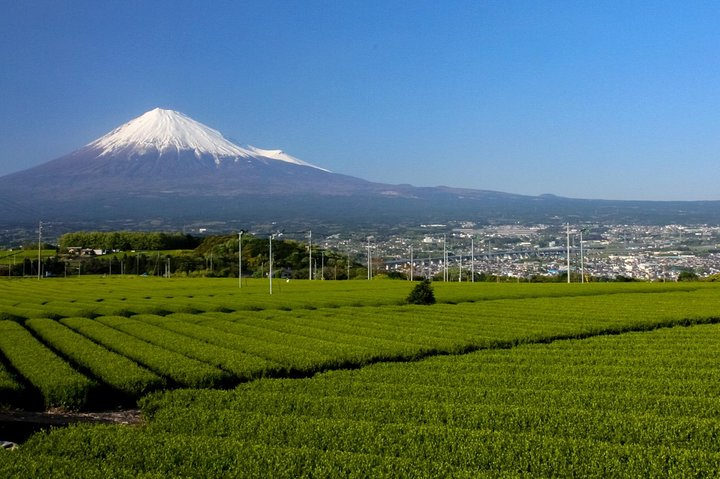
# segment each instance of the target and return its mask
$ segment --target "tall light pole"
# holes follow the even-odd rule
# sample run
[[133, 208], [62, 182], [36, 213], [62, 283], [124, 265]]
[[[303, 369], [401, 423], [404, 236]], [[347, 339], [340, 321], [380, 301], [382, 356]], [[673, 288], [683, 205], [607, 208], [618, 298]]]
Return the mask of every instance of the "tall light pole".
[[475, 273], [474, 266], [474, 237], [471, 237], [471, 282], [475, 283], [474, 282], [474, 271]]
[[448, 256], [447, 258], [446, 238], [446, 234], [444, 234], [443, 237], [443, 273], [444, 273], [443, 277], [443, 281], [446, 282], [448, 281], [448, 273], [447, 262]]
[[273, 273], [272, 268], [273, 264], [272, 247], [272, 243], [273, 235], [271, 234], [269, 238], [269, 294], [272, 295], [272, 277]]
[[580, 254], [581, 276], [581, 283], [584, 283], [584, 262], [583, 243], [583, 233], [587, 230], [581, 227], [580, 232]]
[[462, 269], [463, 265], [462, 260], [462, 249], [459, 258], [459, 277], [458, 282], [462, 282]]
[[367, 246], [368, 252], [367, 257], [368, 262], [367, 269], [368, 273], [367, 275], [367, 279], [370, 280], [372, 279], [372, 261], [371, 248], [371, 244], [370, 242], [371, 238], [369, 235], [367, 238]]
[[410, 281], [413, 281], [414, 277], [414, 268], [413, 248], [411, 244], [410, 249]]
[[312, 263], [312, 233], [310, 229], [309, 231], [309, 263], [308, 261], [309, 269], [309, 280], [313, 280], [313, 273], [312, 275], [313, 270]]
[[239, 265], [238, 272], [239, 288], [243, 287], [242, 286], [242, 238], [244, 231], [242, 230], [238, 233], [239, 235]]
[[41, 279], [41, 255], [42, 233], [42, 221], [39, 222], [38, 239], [38, 279]]
[[566, 226], [566, 247], [567, 255], [566, 253], [567, 265], [567, 281], [568, 285], [571, 281], [570, 276], [570, 232], [569, 223], [567, 223]]

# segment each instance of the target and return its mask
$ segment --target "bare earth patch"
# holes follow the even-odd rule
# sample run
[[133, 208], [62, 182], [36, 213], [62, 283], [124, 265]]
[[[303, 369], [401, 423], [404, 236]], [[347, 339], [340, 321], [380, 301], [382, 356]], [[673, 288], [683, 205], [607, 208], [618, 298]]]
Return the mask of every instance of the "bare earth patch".
[[0, 441], [10, 441], [16, 443], [22, 443], [32, 434], [39, 431], [55, 427], [64, 427], [78, 423], [111, 424], [138, 425], [145, 422], [139, 409], [87, 412], [74, 412], [56, 408], [42, 412], [15, 410], [0, 410]]

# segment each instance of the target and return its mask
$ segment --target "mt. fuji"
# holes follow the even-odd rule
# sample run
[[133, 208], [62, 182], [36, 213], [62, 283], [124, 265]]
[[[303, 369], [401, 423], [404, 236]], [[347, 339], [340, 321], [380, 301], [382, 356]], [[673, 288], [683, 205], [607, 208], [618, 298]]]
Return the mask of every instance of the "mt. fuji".
[[192, 151], [199, 163], [212, 157], [214, 165], [220, 166], [225, 162], [237, 162], [247, 158], [261, 161], [274, 160], [321, 169], [284, 153], [280, 150], [265, 150], [250, 146], [243, 148], [232, 143], [224, 138], [221, 133], [198, 122], [179, 112], [157, 108], [121, 126], [87, 145], [89, 149], [101, 150], [100, 156], [126, 156], [131, 159], [157, 152], [160, 156]]
[[220, 132], [198, 122], [180, 112], [156, 108], [124, 124], [70, 154], [33, 168], [10, 175], [0, 180], [12, 180], [10, 185], [22, 185], [22, 189], [36, 189], [41, 196], [54, 195], [57, 202], [72, 199], [93, 199], [97, 195], [123, 194], [126, 198], [151, 195], [214, 196], [311, 192], [320, 187], [331, 192], [338, 181], [346, 188], [368, 183], [358, 179], [335, 174], [289, 155], [280, 150], [268, 150], [251, 146], [241, 147], [227, 140]]
[[70, 154], [29, 169], [0, 178], [0, 219], [72, 218], [77, 220], [146, 218], [150, 217], [221, 220], [232, 217], [258, 216], [262, 210], [269, 217], [297, 217], [295, 210], [309, 201], [315, 205], [323, 203], [328, 196], [346, 198], [367, 195], [406, 196], [405, 188], [391, 188], [392, 192], [384, 193], [388, 186], [332, 172], [294, 157], [280, 150], [237, 145], [223, 137], [221, 133], [179, 112], [156, 108], [122, 125]]
[[[163, 225], [176, 228], [189, 223], [218, 223], [246, 226], [276, 222], [306, 227], [312, 223], [382, 225], [395, 227], [399, 224], [444, 223], [452, 220], [489, 221], [555, 221], [563, 215], [590, 216], [606, 221], [643, 222], [694, 219], [698, 222], [720, 221], [718, 202], [642, 202], [569, 199], [546, 195], [536, 197], [481, 190], [382, 184], [332, 172], [298, 159], [282, 151], [239, 145], [229, 141], [219, 132], [179, 112], [156, 108], [126, 123], [70, 154], [23, 171], [0, 177], [0, 227], [37, 224], [38, 220], [64, 222], [68, 227], [97, 228], [118, 223], [132, 227]], [[436, 168], [445, 168], [448, 158], [438, 158]]]

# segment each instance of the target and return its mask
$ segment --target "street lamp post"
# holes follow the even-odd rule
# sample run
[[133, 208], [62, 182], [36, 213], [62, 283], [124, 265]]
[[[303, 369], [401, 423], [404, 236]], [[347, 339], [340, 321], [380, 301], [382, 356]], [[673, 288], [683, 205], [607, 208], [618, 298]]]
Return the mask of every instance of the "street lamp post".
[[273, 265], [272, 244], [272, 240], [274, 235], [271, 234], [269, 238], [269, 294], [272, 295], [273, 291], [272, 285], [273, 275], [273, 271], [272, 269]]
[[471, 282], [474, 282], [475, 273], [474, 264], [474, 237], [471, 237]]
[[239, 266], [238, 270], [239, 288], [243, 287], [242, 286], [242, 236], [244, 232], [242, 229], [239, 233]]
[[367, 262], [368, 260], [367, 273], [367, 278], [369, 281], [372, 277], [372, 263], [371, 248], [370, 241], [371, 237], [368, 237], [367, 240], [368, 257]]
[[443, 237], [443, 282], [447, 282], [448, 280], [448, 274], [447, 261], [448, 259], [447, 254], [446, 239], [446, 234], [444, 234]]
[[567, 281], [568, 285], [571, 281], [570, 276], [570, 230], [569, 223], [567, 223], [566, 226], [566, 249], [567, 271]]
[[414, 267], [413, 248], [411, 244], [410, 249], [410, 281], [413, 281], [414, 277]]
[[283, 232], [278, 232], [269, 236], [269, 294], [272, 295], [273, 293], [273, 261], [272, 244], [272, 240], [277, 237], [282, 236]]
[[463, 266], [462, 257], [462, 250], [461, 250], [459, 258], [459, 275], [458, 282], [462, 282], [462, 277], [463, 269], [462, 271]]
[[41, 279], [41, 255], [42, 233], [42, 221], [39, 222], [38, 235], [38, 280]]
[[581, 227], [580, 232], [580, 255], [581, 277], [581, 283], [584, 283], [584, 260], [583, 241], [583, 233], [587, 230]]

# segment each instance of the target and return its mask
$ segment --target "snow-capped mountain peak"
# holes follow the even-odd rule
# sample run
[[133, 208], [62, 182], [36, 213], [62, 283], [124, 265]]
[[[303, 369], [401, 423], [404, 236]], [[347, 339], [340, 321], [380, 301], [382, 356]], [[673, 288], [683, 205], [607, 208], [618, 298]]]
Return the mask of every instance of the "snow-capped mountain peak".
[[124, 124], [98, 139], [88, 145], [102, 150], [101, 155], [111, 154], [116, 151], [130, 147], [141, 150], [148, 149], [153, 147], [160, 151], [173, 147], [179, 150], [191, 150], [199, 154], [209, 154], [215, 156], [250, 156], [249, 152], [226, 140], [221, 133], [198, 122], [180, 112], [156, 108]]
[[219, 164], [226, 160], [233, 161], [252, 158], [263, 160], [269, 159], [322, 169], [286, 154], [280, 150], [265, 150], [249, 146], [244, 148], [229, 141], [218, 131], [198, 122], [178, 111], [155, 108], [113, 130], [86, 146], [100, 150], [100, 156], [112, 155], [119, 152], [141, 154], [153, 151], [164, 153], [168, 151], [192, 151], [198, 159], [204, 156], [214, 157], [215, 164]]

